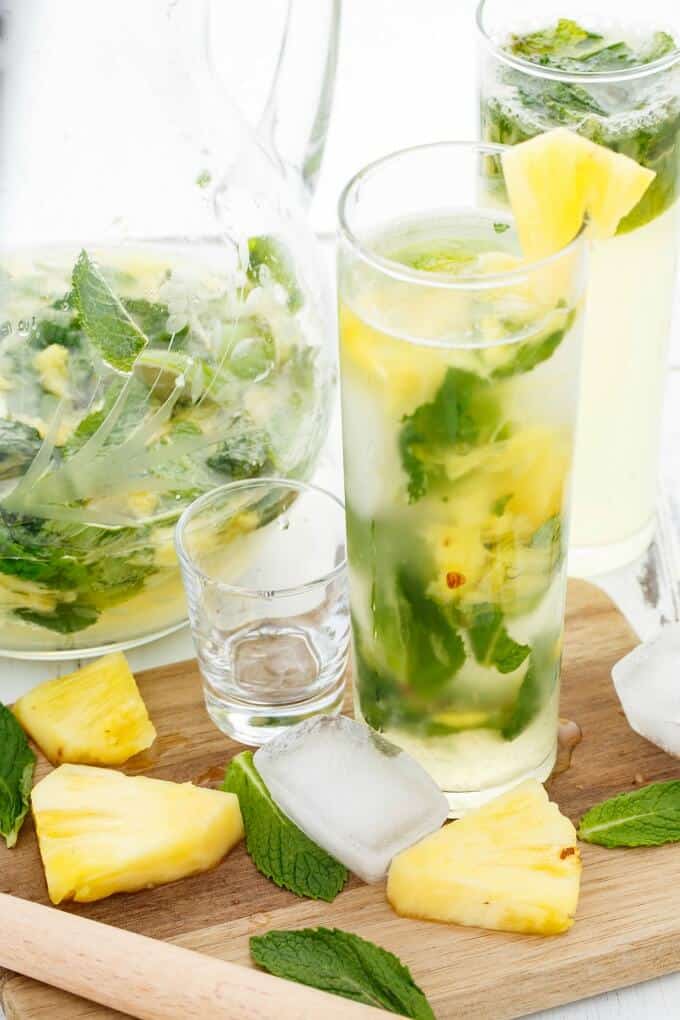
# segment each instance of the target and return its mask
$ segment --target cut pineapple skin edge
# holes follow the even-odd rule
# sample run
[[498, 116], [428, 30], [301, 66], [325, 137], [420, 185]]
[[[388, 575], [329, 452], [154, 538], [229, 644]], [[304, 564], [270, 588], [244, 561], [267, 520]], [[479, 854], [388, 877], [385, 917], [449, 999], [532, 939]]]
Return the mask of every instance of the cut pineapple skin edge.
[[156, 738], [156, 732], [127, 661], [123, 653], [113, 653], [91, 662], [76, 672], [41, 684], [17, 701], [13, 707], [14, 716], [54, 766], [64, 762], [97, 765], [120, 765], [141, 751], [149, 748]]
[[537, 780], [529, 780], [454, 823], [448, 825], [395, 857], [388, 874], [387, 897], [394, 910], [402, 916], [510, 932], [547, 935], [565, 933], [573, 924], [578, 901], [582, 867], [575, 828], [569, 819], [563, 816]]
[[136, 892], [212, 869], [245, 835], [237, 796], [223, 791], [143, 777], [130, 777], [114, 770], [78, 765], [61, 765], [35, 786], [32, 796], [32, 810], [51, 903], [56, 905], [69, 900], [83, 903], [95, 901], [120, 892]]

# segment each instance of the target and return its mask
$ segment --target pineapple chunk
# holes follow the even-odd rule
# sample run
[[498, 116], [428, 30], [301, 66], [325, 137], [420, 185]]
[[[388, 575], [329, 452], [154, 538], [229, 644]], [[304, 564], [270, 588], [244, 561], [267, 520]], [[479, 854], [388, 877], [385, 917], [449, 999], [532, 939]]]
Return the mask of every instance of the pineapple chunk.
[[555, 253], [572, 241], [586, 220], [588, 236], [601, 239], [613, 236], [621, 219], [635, 207], [655, 177], [655, 172], [641, 166], [628, 156], [609, 150], [565, 128], [556, 128], [506, 150], [502, 158], [505, 181], [523, 252], [528, 257], [541, 258]]
[[129, 777], [117, 771], [78, 765], [62, 765], [37, 784], [32, 793], [32, 809], [51, 902], [58, 904], [66, 900], [89, 903], [118, 892], [131, 892], [173, 881], [212, 868], [243, 838], [244, 830], [237, 796], [230, 793], [143, 777]]
[[69, 380], [69, 373], [68, 369], [69, 353], [65, 347], [59, 344], [51, 344], [34, 356], [34, 365], [39, 374], [41, 384], [45, 390], [61, 398], [68, 396]]
[[407, 916], [513, 932], [552, 934], [564, 932], [573, 924], [579, 893], [581, 864], [574, 826], [549, 799], [542, 786], [536, 780], [529, 780], [458, 821], [448, 825], [397, 856], [389, 868], [387, 899], [398, 913]]
[[88, 764], [120, 765], [155, 741], [156, 733], [126, 659], [122, 653], [114, 653], [92, 662], [74, 673], [42, 684], [17, 701], [13, 709], [16, 718], [53, 764], [65, 762]]

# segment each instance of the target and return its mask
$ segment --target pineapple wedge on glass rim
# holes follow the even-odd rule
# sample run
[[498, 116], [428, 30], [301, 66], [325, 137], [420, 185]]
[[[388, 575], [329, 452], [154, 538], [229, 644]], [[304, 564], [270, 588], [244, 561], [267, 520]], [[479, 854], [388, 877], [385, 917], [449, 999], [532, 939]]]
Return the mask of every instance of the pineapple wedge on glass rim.
[[528, 780], [459, 820], [447, 825], [393, 859], [388, 876], [387, 897], [396, 912], [405, 916], [504, 931], [549, 935], [565, 932], [572, 926], [579, 897], [581, 865], [575, 828], [536, 780]]
[[97, 765], [120, 765], [154, 743], [156, 733], [125, 656], [121, 653], [113, 653], [89, 663], [74, 673], [43, 683], [19, 699], [13, 707], [14, 716], [54, 766], [64, 762]]
[[216, 790], [144, 777], [129, 777], [115, 770], [68, 764], [59, 766], [35, 786], [32, 795], [32, 810], [50, 898], [55, 905], [65, 901], [92, 902], [119, 892], [132, 892], [171, 882], [213, 868], [243, 838], [244, 828], [237, 795]]

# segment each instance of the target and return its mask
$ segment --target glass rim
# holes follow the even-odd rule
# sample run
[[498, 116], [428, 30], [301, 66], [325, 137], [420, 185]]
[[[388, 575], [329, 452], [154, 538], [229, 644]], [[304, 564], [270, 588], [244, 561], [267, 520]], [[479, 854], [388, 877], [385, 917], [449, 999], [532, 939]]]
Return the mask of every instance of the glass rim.
[[512, 146], [472, 140], [448, 140], [406, 147], [389, 153], [367, 164], [351, 177], [340, 193], [337, 212], [339, 234], [351, 247], [356, 257], [371, 265], [385, 275], [402, 282], [415, 283], [432, 288], [464, 291], [473, 290], [484, 290], [516, 285], [519, 280], [525, 279], [533, 273], [551, 265], [569, 254], [581, 245], [586, 225], [585, 219], [575, 237], [556, 252], [538, 259], [525, 260], [515, 269], [493, 274], [472, 273], [453, 276], [448, 274], [416, 269], [391, 260], [376, 253], [371, 246], [360, 239], [350, 226], [346, 214], [347, 204], [353, 192], [370, 176], [397, 159], [423, 152], [436, 150], [475, 151], [488, 155], [501, 155]]
[[626, 69], [603, 71], [567, 71], [547, 68], [506, 52], [491, 38], [484, 23], [484, 16], [490, 0], [479, 0], [476, 10], [475, 20], [479, 35], [484, 43], [497, 59], [511, 67], [535, 77], [562, 82], [586, 82], [597, 84], [624, 82], [649, 76], [672, 67], [680, 61], [680, 48], [676, 47], [674, 51], [648, 64], [638, 64]]
[[180, 564], [204, 582], [225, 592], [247, 598], [271, 598], [288, 597], [303, 594], [330, 583], [346, 571], [348, 563], [346, 541], [342, 561], [320, 576], [300, 584], [276, 589], [258, 588], [231, 584], [212, 577], [199, 567], [186, 547], [183, 534], [195, 514], [226, 493], [244, 491], [250, 488], [270, 488], [275, 485], [302, 493], [311, 493], [330, 499], [345, 515], [345, 508], [343, 500], [327, 489], [313, 483], [277, 476], [260, 476], [260, 477], [228, 482], [203, 494], [187, 506], [180, 516], [175, 527], [174, 542]]

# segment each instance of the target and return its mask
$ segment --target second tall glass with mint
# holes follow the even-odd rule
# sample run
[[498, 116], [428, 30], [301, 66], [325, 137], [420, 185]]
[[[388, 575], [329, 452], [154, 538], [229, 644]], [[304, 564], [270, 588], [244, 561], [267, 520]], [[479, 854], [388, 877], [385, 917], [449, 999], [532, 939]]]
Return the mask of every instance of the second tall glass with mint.
[[483, 0], [478, 15], [482, 41], [481, 124], [485, 141], [513, 145], [557, 126], [567, 127], [653, 170], [657, 176], [636, 208], [621, 223], [615, 238], [592, 243], [584, 347], [583, 381], [576, 455], [571, 567], [575, 573], [596, 574], [628, 562], [645, 549], [653, 532], [661, 414], [666, 358], [676, 281], [680, 179], [680, 16], [675, 0], [651, 0], [643, 5], [607, 0], [596, 7], [573, 0], [525, 0], [515, 5], [503, 0]]
[[441, 784], [457, 814], [527, 776], [548, 777], [556, 748], [572, 450], [577, 397], [584, 274], [581, 240], [540, 263], [522, 261], [512, 220], [488, 200], [491, 183], [500, 184], [500, 149], [446, 143], [407, 151], [370, 166], [349, 184], [342, 199], [339, 273], [344, 454], [357, 712], [370, 725], [415, 755]]

